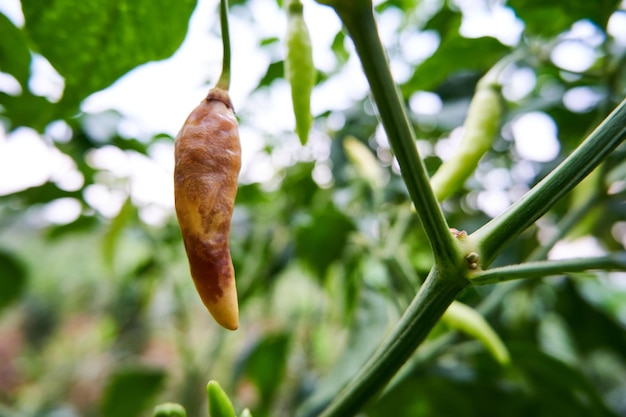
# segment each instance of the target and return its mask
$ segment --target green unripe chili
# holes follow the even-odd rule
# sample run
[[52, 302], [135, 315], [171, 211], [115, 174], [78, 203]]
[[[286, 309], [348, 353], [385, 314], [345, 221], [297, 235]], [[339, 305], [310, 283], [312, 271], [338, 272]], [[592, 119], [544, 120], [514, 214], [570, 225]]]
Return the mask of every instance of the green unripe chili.
[[208, 398], [208, 408], [210, 417], [236, 417], [232, 403], [220, 385], [217, 381], [211, 380], [206, 387]]
[[431, 179], [431, 185], [438, 200], [442, 201], [462, 187], [465, 181], [475, 170], [481, 157], [489, 150], [498, 131], [502, 115], [502, 111], [500, 91], [500, 86], [493, 82], [485, 79], [478, 83], [476, 91], [470, 103], [464, 127], [463, 136], [460, 144], [454, 155], [448, 160], [443, 163]]
[[154, 408], [153, 417], [187, 417], [186, 411], [182, 405], [175, 403], [163, 403]]
[[356, 138], [352, 136], [347, 136], [343, 142], [344, 150], [348, 158], [355, 168], [360, 177], [364, 179], [373, 189], [381, 188], [384, 182], [384, 172], [375, 156], [367, 146]]
[[503, 365], [508, 365], [510, 362], [510, 355], [505, 345], [497, 334], [481, 314], [471, 307], [455, 300], [449, 307], [442, 317], [442, 321], [451, 327], [479, 340], [498, 362]]
[[306, 144], [312, 123], [312, 118], [310, 104], [311, 94], [316, 80], [316, 71], [313, 62], [311, 41], [309, 32], [303, 17], [303, 4], [298, 0], [289, 0], [287, 4], [287, 12], [286, 57], [284, 61], [285, 76], [290, 84], [294, 114], [296, 123], [296, 131], [302, 144]]

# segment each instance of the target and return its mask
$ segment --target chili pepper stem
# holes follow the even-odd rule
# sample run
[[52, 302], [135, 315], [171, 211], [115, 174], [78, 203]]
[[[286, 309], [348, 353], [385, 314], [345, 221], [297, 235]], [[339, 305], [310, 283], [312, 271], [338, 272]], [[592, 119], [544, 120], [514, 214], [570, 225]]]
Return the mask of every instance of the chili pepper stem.
[[230, 86], [231, 60], [231, 52], [229, 28], [228, 15], [228, 0], [220, 0], [220, 24], [222, 36], [223, 50], [222, 71], [215, 87], [223, 90], [228, 91]]

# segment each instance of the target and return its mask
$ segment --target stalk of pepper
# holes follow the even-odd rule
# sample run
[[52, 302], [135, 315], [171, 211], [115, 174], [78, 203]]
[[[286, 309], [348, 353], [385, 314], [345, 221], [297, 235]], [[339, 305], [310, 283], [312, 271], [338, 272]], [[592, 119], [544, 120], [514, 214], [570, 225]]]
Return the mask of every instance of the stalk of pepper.
[[175, 143], [175, 164], [174, 175], [175, 207], [190, 267], [190, 271], [196, 288], [203, 302], [216, 321], [225, 328], [235, 331], [239, 324], [238, 304], [234, 270], [229, 249], [230, 226], [237, 189], [237, 182], [241, 164], [241, 151], [238, 129], [238, 124], [228, 92], [230, 81], [230, 41], [229, 37], [226, 0], [220, 0], [220, 13], [224, 51], [222, 72], [215, 88], [211, 89], [205, 99], [191, 112], [177, 136]]

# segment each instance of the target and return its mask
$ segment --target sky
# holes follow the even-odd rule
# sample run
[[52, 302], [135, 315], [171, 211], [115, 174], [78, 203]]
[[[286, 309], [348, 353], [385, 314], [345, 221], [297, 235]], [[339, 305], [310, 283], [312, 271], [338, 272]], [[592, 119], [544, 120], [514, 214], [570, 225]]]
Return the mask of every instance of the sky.
[[[294, 125], [288, 84], [282, 80], [276, 81], [271, 89], [252, 93], [270, 61], [280, 59], [285, 51], [280, 43], [269, 53], [258, 48], [259, 39], [272, 37], [283, 38], [286, 28], [285, 16], [273, 0], [251, 0], [247, 4], [256, 23], [252, 26], [238, 7], [231, 8], [230, 19], [233, 56], [231, 94], [235, 107], [246, 121], [241, 127], [243, 154], [242, 182], [269, 181], [277, 166], [293, 163], [293, 158], [327, 159], [331, 140], [321, 129], [313, 132], [308, 147], [302, 148], [292, 132]], [[200, 0], [191, 20], [187, 37], [177, 52], [169, 59], [145, 64], [131, 71], [107, 89], [89, 96], [80, 108], [89, 115], [113, 109], [124, 115], [117, 132], [126, 137], [148, 138], [161, 132], [174, 137], [186, 116], [205, 95], [207, 77], [215, 81], [221, 69], [221, 54], [209, 57], [196, 51], [221, 50], [221, 41], [212, 29], [217, 25], [217, 0]], [[170, 140], [152, 146], [149, 157], [105, 147], [86, 156], [88, 163], [108, 173], [109, 177], [85, 189], [85, 198], [96, 211], [108, 217], [116, 215], [129, 190], [145, 222], [156, 224], [164, 222], [173, 211], [173, 145]], [[31, 129], [20, 128], [8, 134], [0, 124], [0, 196], [52, 180], [63, 189], [74, 190], [82, 188], [82, 179], [70, 158], [58, 152], [49, 142], [69, 140], [70, 132], [64, 122], [54, 122], [43, 137]], [[511, 10], [496, 3], [477, 0], [456, 0], [464, 15], [460, 33], [467, 37], [492, 36], [509, 45], [515, 45], [519, 40], [524, 27]], [[558, 130], [550, 117], [540, 112], [531, 112], [512, 121], [510, 126], [517, 154], [525, 161], [546, 162], [554, 159], [559, 153]], [[343, 110], [366, 94], [368, 87], [357, 60], [353, 57], [337, 76], [318, 86], [313, 92], [312, 109], [314, 114], [328, 110]], [[578, 22], [551, 54], [552, 61], [565, 70], [583, 71], [593, 65], [597, 57], [594, 48], [602, 39], [597, 29], [588, 22]], [[303, 0], [305, 19], [313, 36], [314, 63], [322, 71], [334, 70], [336, 63], [330, 45], [341, 26], [333, 11], [310, 0]], [[433, 32], [415, 32], [402, 43], [402, 59], [391, 57], [391, 67], [396, 79], [401, 81], [410, 75], [411, 67], [425, 59], [436, 50], [440, 38]], [[30, 88], [36, 93], [56, 100], [61, 96], [63, 80], [45, 60], [39, 57], [34, 60]], [[487, 177], [487, 188], [477, 203], [487, 214], [495, 216], [511, 203], [506, 191], [511, 182]], [[69, 223], [81, 213], [80, 203], [71, 199], [62, 199], [38, 210], [37, 214], [42, 222]], [[504, 93], [509, 100], [519, 100], [531, 92], [536, 82], [533, 72], [525, 67], [510, 70]], [[586, 87], [567, 91], [563, 103], [574, 111], [585, 112], [600, 96]], [[441, 99], [431, 92], [417, 92], [410, 101], [411, 110], [417, 114], [431, 115], [441, 107]], [[395, 9], [390, 9], [377, 18], [383, 44], [390, 42], [401, 17]], [[608, 31], [626, 47], [626, 13], [616, 13], [611, 20]], [[1, 0], [0, 10], [20, 27], [24, 22], [19, 0]], [[271, 157], [262, 152], [266, 134], [285, 135], [284, 150]], [[444, 159], [453, 151], [460, 135], [458, 129], [439, 145], [436, 153]], [[0, 73], [0, 90], [19, 94], [19, 85], [9, 75]], [[330, 170], [323, 163], [316, 173], [318, 182], [329, 181]], [[111, 134], [95, 130], [103, 123], [91, 123], [86, 117], [86, 126], [94, 136]], [[146, 92], [152, 89], [159, 87], [163, 102], [154, 102]], [[117, 179], [127, 179], [127, 189], [110, 186]], [[439, 0], [423, 0], [424, 8], [434, 7]], [[343, 122], [330, 118], [328, 124]]]

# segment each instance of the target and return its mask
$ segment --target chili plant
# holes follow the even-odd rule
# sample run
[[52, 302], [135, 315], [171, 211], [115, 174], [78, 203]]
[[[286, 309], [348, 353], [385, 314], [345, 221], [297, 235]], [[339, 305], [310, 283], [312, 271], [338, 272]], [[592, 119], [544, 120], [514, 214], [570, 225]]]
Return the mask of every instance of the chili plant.
[[[421, 157], [416, 146], [416, 138], [401, 97], [392, 76], [378, 32], [371, 0], [318, 0], [334, 9], [352, 39], [366, 76], [381, 120], [400, 168], [402, 176], [430, 244], [434, 260], [434, 264], [427, 278], [393, 330], [361, 370], [319, 415], [325, 417], [334, 417], [354, 415], [383, 389], [424, 340], [430, 331], [459, 294], [472, 285], [481, 285], [516, 279], [540, 277], [556, 274], [597, 269], [610, 270], [626, 270], [626, 253], [618, 253], [606, 256], [583, 259], [556, 261], [538, 261], [489, 269], [490, 265], [504, 247], [536, 221], [598, 166], [626, 137], [626, 99], [584, 141], [573, 153], [525, 195], [501, 214], [470, 234], [463, 232], [451, 233]], [[471, 107], [467, 124], [469, 140], [452, 160], [454, 165], [445, 167], [455, 179], [454, 186], [469, 175], [466, 164], [474, 165], [491, 137], [499, 114], [492, 84], [488, 80], [479, 85], [473, 105], [480, 106], [480, 110]], [[473, 118], [478, 116], [487, 117], [477, 122]]]

